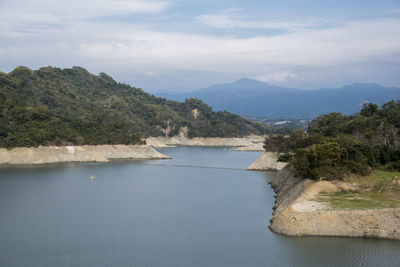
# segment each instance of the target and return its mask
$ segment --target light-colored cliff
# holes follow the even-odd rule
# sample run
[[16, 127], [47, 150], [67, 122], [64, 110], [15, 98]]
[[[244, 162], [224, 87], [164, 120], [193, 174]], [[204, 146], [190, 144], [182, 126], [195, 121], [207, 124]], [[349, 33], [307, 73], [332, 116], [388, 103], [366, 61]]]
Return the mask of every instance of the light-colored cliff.
[[235, 148], [234, 151], [265, 151], [265, 149], [263, 147], [263, 143], [261, 142], [262, 143], [258, 143], [248, 146]]
[[158, 147], [181, 146], [212, 146], [219, 147], [223, 146], [228, 147], [249, 147], [258, 151], [262, 145], [265, 137], [261, 136], [250, 136], [239, 138], [188, 138], [183, 135], [179, 136], [171, 137], [150, 137], [146, 139], [146, 144], [153, 147]]
[[35, 148], [16, 148], [9, 150], [2, 148], [0, 150], [0, 164], [38, 164], [64, 162], [106, 162], [110, 159], [166, 159], [170, 157], [161, 154], [153, 148], [143, 145], [104, 145], [92, 146], [86, 145], [84, 146], [43, 146]]
[[279, 171], [283, 169], [287, 164], [287, 163], [277, 161], [279, 156], [279, 153], [265, 152], [263, 155], [248, 167], [247, 170], [251, 170], [272, 171]]
[[322, 181], [316, 182], [309, 180], [302, 180], [293, 176], [289, 170], [285, 167], [271, 183], [276, 193], [276, 203], [273, 209], [275, 210], [271, 222], [270, 229], [277, 233], [282, 234], [296, 236], [314, 235], [321, 236], [334, 236], [365, 237], [395, 239], [400, 240], [400, 208], [347, 209], [334, 209], [327, 203], [318, 201], [318, 196], [322, 193], [337, 192], [341, 190], [352, 190], [356, 185], [337, 181], [335, 182]]

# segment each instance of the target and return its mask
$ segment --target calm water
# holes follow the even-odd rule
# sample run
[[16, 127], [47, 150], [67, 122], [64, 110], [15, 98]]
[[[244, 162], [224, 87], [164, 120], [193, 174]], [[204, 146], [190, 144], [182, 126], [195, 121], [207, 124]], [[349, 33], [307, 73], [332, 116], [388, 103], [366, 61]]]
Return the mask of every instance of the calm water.
[[[267, 183], [273, 178], [271, 173], [241, 171], [262, 154], [255, 152], [237, 152], [222, 148], [194, 148], [180, 147], [159, 150], [175, 159], [159, 161], [121, 161], [109, 163], [91, 163], [51, 165], [36, 167], [0, 168], [0, 266], [295, 266], [400, 266], [400, 242], [383, 240], [315, 237], [301, 238], [278, 236], [268, 231], [267, 224], [272, 214], [273, 192]], [[94, 181], [89, 180], [92, 175], [96, 177]]]

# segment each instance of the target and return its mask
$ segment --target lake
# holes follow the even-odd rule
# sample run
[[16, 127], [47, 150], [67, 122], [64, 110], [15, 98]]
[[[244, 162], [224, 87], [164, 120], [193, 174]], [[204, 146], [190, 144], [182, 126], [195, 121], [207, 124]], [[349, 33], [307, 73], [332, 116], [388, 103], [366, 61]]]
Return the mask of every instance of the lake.
[[272, 214], [273, 192], [268, 183], [273, 177], [274, 173], [243, 170], [260, 156], [262, 152], [240, 152], [227, 148], [179, 147], [159, 149], [161, 153], [172, 156], [172, 160], [134, 161], [128, 160], [105, 163], [82, 163], [0, 168], [0, 266], [309, 266], [400, 266], [400, 241], [365, 239], [361, 238], [289, 237], [274, 234], [267, 227]]

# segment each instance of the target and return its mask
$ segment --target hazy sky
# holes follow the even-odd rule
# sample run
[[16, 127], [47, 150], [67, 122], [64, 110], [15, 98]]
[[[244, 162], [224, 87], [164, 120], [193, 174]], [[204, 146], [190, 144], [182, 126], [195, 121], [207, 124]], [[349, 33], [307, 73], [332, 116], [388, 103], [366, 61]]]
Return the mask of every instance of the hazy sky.
[[200, 1], [178, 0], [162, 1], [126, 0], [0, 0], [0, 71], [8, 72], [20, 65], [36, 69], [42, 66], [70, 67], [79, 65], [94, 73], [106, 72], [117, 80], [151, 91], [195, 89], [218, 83], [230, 82], [245, 76], [278, 85], [304, 88], [333, 87], [355, 82], [377, 82], [387, 86], [400, 86], [400, 0], [226, 0]]

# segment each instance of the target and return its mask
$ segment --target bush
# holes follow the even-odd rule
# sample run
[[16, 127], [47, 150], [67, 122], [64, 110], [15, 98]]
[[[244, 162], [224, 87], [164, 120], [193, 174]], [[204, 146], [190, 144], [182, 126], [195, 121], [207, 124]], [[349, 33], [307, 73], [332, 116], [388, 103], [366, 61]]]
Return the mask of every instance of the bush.
[[292, 157], [291, 154], [287, 153], [282, 153], [284, 154], [280, 154], [278, 158], [278, 161], [281, 162], [289, 162]]

